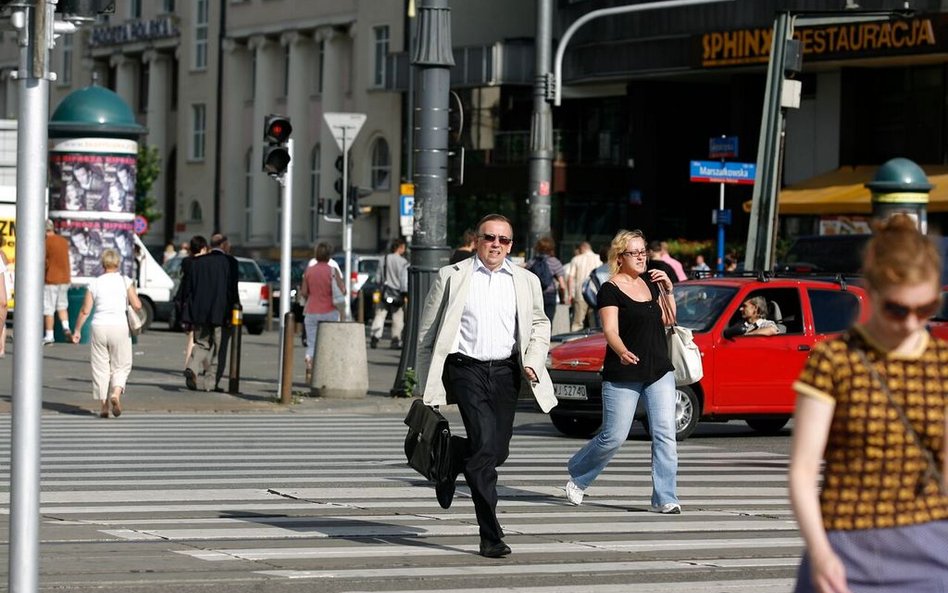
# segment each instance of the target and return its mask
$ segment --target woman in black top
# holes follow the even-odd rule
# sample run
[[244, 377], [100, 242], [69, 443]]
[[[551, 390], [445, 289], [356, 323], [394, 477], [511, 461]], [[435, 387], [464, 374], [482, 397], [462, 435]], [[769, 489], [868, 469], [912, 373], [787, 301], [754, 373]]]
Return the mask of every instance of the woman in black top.
[[614, 276], [599, 289], [597, 305], [608, 344], [602, 374], [603, 425], [600, 433], [570, 459], [568, 466], [570, 478], [566, 486], [567, 499], [579, 506], [586, 489], [603, 470], [627, 438], [639, 397], [644, 396], [652, 439], [652, 494], [650, 511], [666, 514], [679, 514], [681, 509], [676, 492], [677, 458], [675, 419], [676, 391], [672, 365], [668, 355], [664, 328], [675, 313], [672, 280], [661, 270], [646, 270], [647, 254], [645, 239], [641, 231], [622, 230], [613, 239], [609, 254], [609, 263]]

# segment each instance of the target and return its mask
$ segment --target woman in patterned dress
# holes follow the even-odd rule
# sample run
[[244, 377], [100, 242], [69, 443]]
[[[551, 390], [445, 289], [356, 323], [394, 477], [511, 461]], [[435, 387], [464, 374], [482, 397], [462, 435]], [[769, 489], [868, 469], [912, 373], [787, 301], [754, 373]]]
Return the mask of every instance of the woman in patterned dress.
[[[930, 336], [925, 323], [939, 308], [941, 258], [933, 242], [918, 231], [912, 218], [897, 214], [879, 225], [865, 252], [863, 271], [870, 299], [870, 318], [840, 337], [817, 344], [794, 387], [798, 394], [789, 474], [790, 498], [806, 546], [795, 591], [829, 593], [948, 591], [948, 498], [944, 481], [948, 392], [948, 343]], [[825, 460], [822, 489], [819, 484], [821, 461]]]

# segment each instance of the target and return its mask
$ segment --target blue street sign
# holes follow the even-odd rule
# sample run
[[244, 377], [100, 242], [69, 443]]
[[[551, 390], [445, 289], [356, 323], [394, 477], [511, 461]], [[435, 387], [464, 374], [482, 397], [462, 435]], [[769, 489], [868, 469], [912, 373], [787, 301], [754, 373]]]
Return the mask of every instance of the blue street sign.
[[414, 204], [414, 195], [400, 195], [400, 216], [405, 217], [409, 217], [413, 216]]
[[690, 161], [690, 182], [745, 184], [753, 184], [756, 176], [756, 165], [751, 163], [702, 161]]
[[715, 224], [728, 225], [732, 224], [732, 210], [728, 209], [720, 209], [712, 211], [712, 223]]
[[738, 155], [738, 137], [734, 136], [720, 136], [710, 138], [709, 143], [709, 158], [715, 159], [722, 158], [736, 158]]

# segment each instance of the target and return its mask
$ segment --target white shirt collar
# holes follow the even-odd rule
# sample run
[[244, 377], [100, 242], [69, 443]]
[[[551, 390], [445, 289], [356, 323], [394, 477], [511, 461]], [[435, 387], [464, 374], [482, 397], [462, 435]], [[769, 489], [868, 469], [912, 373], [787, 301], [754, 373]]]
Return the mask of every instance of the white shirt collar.
[[[474, 257], [474, 272], [478, 272], [482, 270], [487, 273], [495, 273], [491, 270], [480, 260], [479, 254]], [[496, 272], [503, 271], [513, 276], [511, 263], [509, 259], [505, 258]]]

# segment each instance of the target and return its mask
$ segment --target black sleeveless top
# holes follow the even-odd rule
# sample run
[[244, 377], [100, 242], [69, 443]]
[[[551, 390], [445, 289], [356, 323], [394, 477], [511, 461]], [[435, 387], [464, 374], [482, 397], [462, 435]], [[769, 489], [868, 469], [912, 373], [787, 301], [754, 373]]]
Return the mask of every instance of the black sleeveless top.
[[614, 382], [630, 381], [635, 382], [652, 383], [673, 369], [667, 350], [667, 343], [658, 300], [660, 294], [657, 285], [643, 275], [652, 297], [650, 301], [640, 302], [632, 299], [611, 282], [604, 283], [598, 293], [597, 309], [609, 306], [618, 306], [618, 329], [619, 337], [627, 348], [639, 358], [638, 364], [623, 365], [614, 350], [607, 345], [602, 376], [603, 380]]

